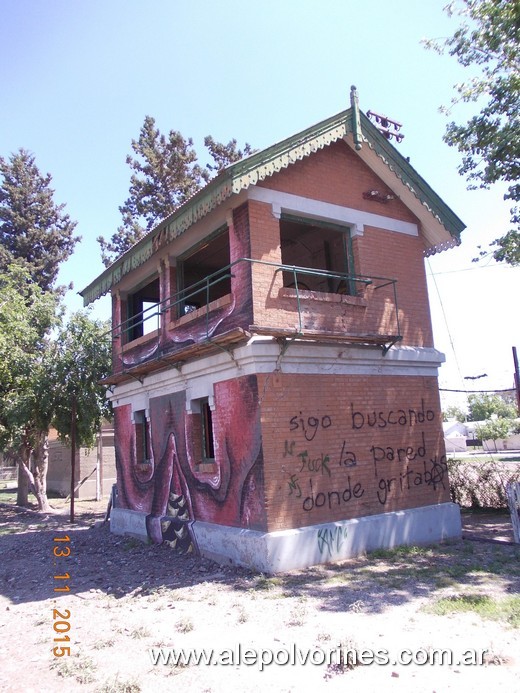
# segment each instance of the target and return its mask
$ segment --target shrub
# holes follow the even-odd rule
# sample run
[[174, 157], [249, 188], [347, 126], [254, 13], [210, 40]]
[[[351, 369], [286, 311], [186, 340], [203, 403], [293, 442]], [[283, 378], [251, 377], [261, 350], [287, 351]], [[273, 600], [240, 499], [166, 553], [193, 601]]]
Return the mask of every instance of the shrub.
[[495, 461], [463, 461], [455, 459], [448, 461], [451, 499], [462, 507], [475, 508], [508, 509], [506, 486], [509, 482], [520, 482], [520, 471], [509, 466]]

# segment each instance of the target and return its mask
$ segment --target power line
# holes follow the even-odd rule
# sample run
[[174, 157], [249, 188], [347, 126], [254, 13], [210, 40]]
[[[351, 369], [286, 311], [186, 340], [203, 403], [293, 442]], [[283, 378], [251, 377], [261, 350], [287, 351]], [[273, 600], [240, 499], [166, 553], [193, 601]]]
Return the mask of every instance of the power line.
[[[460, 377], [461, 381], [463, 381], [463, 377], [461, 371], [460, 365], [457, 356], [452, 336], [448, 322], [441, 295], [434, 275], [431, 274], [435, 289], [436, 290], [442, 313], [448, 335], [454, 358], [455, 364]], [[427, 262], [431, 273], [431, 265], [428, 258]]]
[[460, 392], [468, 394], [471, 393], [489, 393], [510, 392], [515, 392], [515, 388], [503, 389], [479, 390], [454, 389], [443, 388], [439, 388], [439, 391], [444, 392]]
[[477, 266], [473, 267], [450, 270], [438, 272], [433, 272], [430, 267], [430, 276], [437, 276], [455, 273], [465, 272], [478, 270], [495, 268], [506, 269], [514, 269], [513, 267], [509, 268], [510, 267], [504, 267], [497, 264], [494, 265], [490, 264], [491, 265]]

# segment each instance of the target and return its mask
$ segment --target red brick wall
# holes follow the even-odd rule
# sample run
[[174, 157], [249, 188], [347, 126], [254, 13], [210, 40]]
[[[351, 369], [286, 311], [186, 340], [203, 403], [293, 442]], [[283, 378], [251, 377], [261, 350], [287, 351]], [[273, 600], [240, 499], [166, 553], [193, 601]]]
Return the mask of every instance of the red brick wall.
[[[251, 233], [251, 259], [280, 264], [281, 260], [280, 235], [279, 220], [273, 216], [271, 205], [252, 201], [248, 202]], [[283, 287], [282, 273], [275, 274], [274, 268], [267, 265], [253, 264], [252, 268], [253, 280], [253, 324], [276, 325], [276, 312], [279, 308], [277, 299], [279, 290]]]
[[386, 185], [346, 144], [340, 140], [258, 183], [258, 187], [264, 187], [365, 211], [415, 223], [417, 219], [399, 199], [391, 200], [386, 205], [363, 199], [362, 193], [374, 189], [385, 195], [393, 193]]
[[[423, 256], [422, 238], [371, 227], [365, 227], [364, 235], [353, 240], [356, 274], [397, 279], [397, 303], [402, 343], [419, 346], [433, 346], [433, 340]], [[398, 198], [384, 205], [364, 200], [361, 193], [374, 188], [383, 193], [392, 192], [343, 142], [338, 142], [274, 175], [259, 185], [280, 191], [333, 203], [418, 224], [418, 220]], [[302, 325], [303, 329], [347, 332], [353, 334], [397, 334], [397, 316], [392, 285], [375, 291], [375, 283], [364, 295], [365, 301], [317, 301], [302, 294]], [[279, 295], [282, 284], [281, 274], [266, 266], [253, 265], [253, 280], [254, 324], [269, 327], [298, 329], [300, 325], [296, 299]], [[249, 201], [249, 218], [251, 233], [251, 258], [280, 263], [281, 259], [279, 221], [272, 214], [271, 205], [253, 201]]]
[[345, 376], [299, 375], [279, 373], [258, 377], [261, 396], [261, 422], [268, 529], [272, 531], [358, 517], [450, 501], [436, 377], [411, 376]]

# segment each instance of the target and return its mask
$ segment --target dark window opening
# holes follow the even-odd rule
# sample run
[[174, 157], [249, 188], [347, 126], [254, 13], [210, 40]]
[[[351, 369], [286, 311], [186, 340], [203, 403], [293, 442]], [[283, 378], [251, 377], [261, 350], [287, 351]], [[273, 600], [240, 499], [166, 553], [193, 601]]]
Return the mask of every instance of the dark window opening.
[[[227, 230], [205, 241], [187, 255], [179, 259], [178, 267], [180, 307], [179, 317], [204, 306], [230, 293], [231, 289], [231, 282], [229, 266], [230, 261], [229, 234]], [[214, 275], [207, 282], [206, 279], [210, 275]]]
[[354, 275], [350, 234], [349, 228], [312, 220], [282, 217], [280, 229], [282, 264], [307, 268], [321, 272], [330, 272], [331, 276], [300, 272], [295, 273], [290, 271], [283, 271], [284, 286], [293, 288], [297, 285], [299, 290], [310, 290], [331, 293], [355, 294], [355, 283], [352, 279]]
[[145, 411], [141, 410], [134, 413], [135, 430], [136, 438], [136, 464], [142, 464], [150, 462], [150, 446], [148, 426]]
[[215, 457], [214, 446], [212, 412], [208, 400], [201, 400], [201, 407], [202, 431], [202, 445], [204, 461], [214, 461]]
[[133, 293], [128, 295], [127, 302], [128, 318], [126, 323], [127, 341], [132, 341], [159, 328], [159, 322], [158, 305], [160, 301], [159, 277], [152, 281]]

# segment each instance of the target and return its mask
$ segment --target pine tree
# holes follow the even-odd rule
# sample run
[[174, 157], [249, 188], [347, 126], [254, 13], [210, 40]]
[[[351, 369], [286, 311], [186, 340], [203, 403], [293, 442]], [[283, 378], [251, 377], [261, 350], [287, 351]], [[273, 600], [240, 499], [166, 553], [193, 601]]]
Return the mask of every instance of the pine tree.
[[180, 132], [172, 130], [165, 137], [157, 128], [153, 117], [146, 115], [138, 140], [132, 140], [131, 146], [135, 156], [128, 155], [125, 162], [133, 169], [130, 181], [129, 197], [119, 209], [122, 216], [122, 224], [107, 242], [103, 236], [98, 237], [103, 263], [107, 266], [129, 249], [148, 232], [190, 198], [205, 184], [210, 180], [212, 173], [220, 173], [225, 167], [253, 151], [247, 143], [243, 151], [237, 148], [237, 140], [232, 140], [226, 145], [216, 142], [210, 135], [203, 140], [215, 164], [203, 168], [198, 162], [192, 139], [185, 139]]
[[208, 170], [217, 172], [217, 174], [224, 170], [228, 166], [255, 152], [250, 145], [246, 143], [243, 150], [237, 149], [237, 139], [230, 140], [226, 145], [216, 142], [212, 136], [205, 136], [204, 143], [214, 161], [214, 165], [207, 164]]
[[50, 186], [52, 178], [50, 174], [42, 175], [36, 165], [34, 156], [25, 150], [21, 149], [7, 159], [0, 157], [0, 269], [4, 269], [12, 262], [25, 266], [33, 278], [44, 291], [54, 290], [60, 264], [72, 254], [75, 244], [81, 239], [73, 235], [76, 224], [64, 211], [65, 204], [54, 203], [54, 191]]
[[191, 139], [185, 139], [179, 132], [171, 130], [167, 138], [155, 126], [155, 118], [146, 115], [138, 140], [132, 140], [131, 147], [136, 156], [128, 155], [125, 161], [133, 171], [130, 181], [129, 197], [119, 209], [123, 222], [108, 243], [102, 236], [97, 239], [101, 247], [103, 261], [106, 266], [110, 265], [114, 258], [122, 254], [163, 219], [173, 212], [199, 189], [209, 178], [208, 174], [198, 163]]

